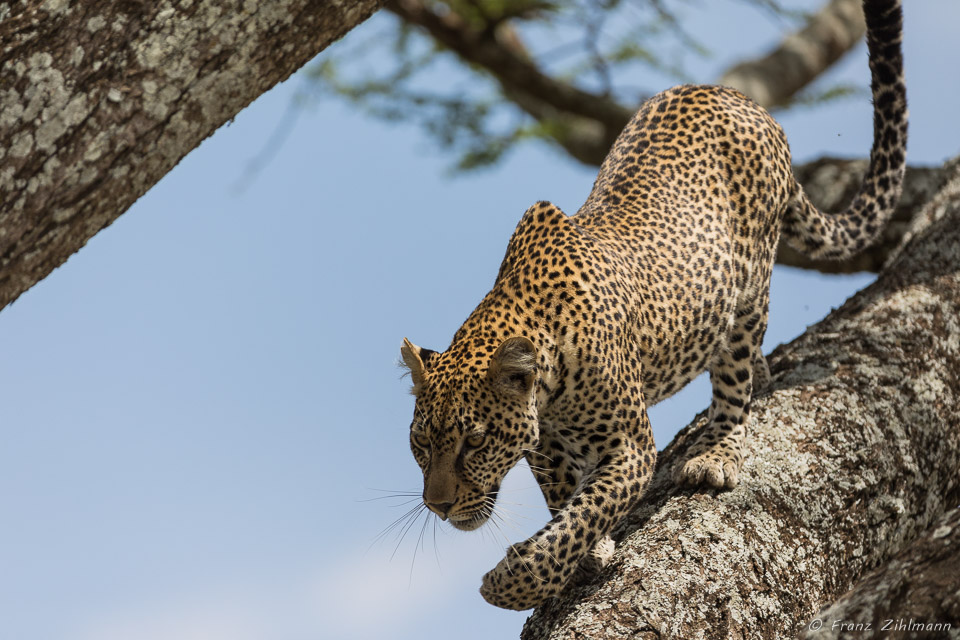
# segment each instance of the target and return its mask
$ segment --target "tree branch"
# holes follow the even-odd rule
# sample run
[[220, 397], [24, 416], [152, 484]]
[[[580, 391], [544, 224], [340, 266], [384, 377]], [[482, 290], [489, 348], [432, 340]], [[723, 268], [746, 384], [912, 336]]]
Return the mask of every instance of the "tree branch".
[[760, 58], [740, 62], [722, 75], [718, 84], [734, 87], [749, 96], [768, 109], [785, 105], [801, 90], [831, 66], [853, 47], [861, 41], [865, 33], [865, 23], [860, 0], [831, 0], [813, 15], [801, 29], [789, 35], [770, 53]]
[[960, 500], [960, 324], [960, 171], [956, 166], [943, 192], [954, 194], [934, 201], [947, 212], [914, 239], [874, 283], [791, 344], [777, 348], [771, 357], [774, 379], [766, 394], [754, 399], [742, 484], [730, 492], [676, 490], [669, 478], [671, 467], [679, 461], [704, 421], [702, 415], [663, 451], [648, 496], [619, 530], [620, 543], [611, 566], [592, 584], [568, 589], [561, 597], [540, 607], [527, 623], [522, 638], [762, 638], [791, 637], [800, 632], [823, 603], [837, 599], [872, 568], [887, 562]]
[[499, 83], [506, 97], [545, 126], [553, 139], [572, 156], [585, 163], [599, 165], [615, 138], [633, 115], [634, 109], [621, 105], [610, 98], [585, 91], [543, 73], [529, 57], [516, 34], [506, 21], [480, 27], [472, 26], [455, 13], [437, 14], [419, 0], [392, 0], [384, 6], [406, 22], [421, 28], [437, 42], [454, 52], [466, 62], [484, 69]]
[[0, 269], [0, 310], [53, 270], [123, 212], [196, 145], [262, 93], [286, 77], [373, 12], [382, 0], [361, 0], [346, 3], [291, 0], [281, 3], [200, 0], [188, 6], [169, 0], [150, 3], [92, 0], [80, 3], [50, 2], [0, 4]]

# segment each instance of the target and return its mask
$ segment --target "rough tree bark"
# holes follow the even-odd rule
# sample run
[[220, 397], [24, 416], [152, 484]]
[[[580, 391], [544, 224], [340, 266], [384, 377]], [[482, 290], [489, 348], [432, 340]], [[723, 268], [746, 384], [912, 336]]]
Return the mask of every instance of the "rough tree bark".
[[264, 3], [236, 0], [164, 0], [150, 2], [40, 0], [0, 2], [0, 310], [53, 270], [123, 212], [205, 138], [259, 96], [370, 15], [383, 0], [318, 1], [292, 0]]
[[903, 630], [882, 637], [960, 637], [960, 588], [957, 507], [960, 502], [960, 249], [960, 162], [953, 162], [948, 181], [917, 218], [928, 228], [911, 230], [912, 239], [874, 283], [792, 343], [776, 349], [771, 356], [773, 382], [753, 403], [745, 465], [740, 486], [729, 492], [677, 490], [670, 481], [670, 468], [678, 461], [704, 421], [701, 415], [663, 451], [648, 495], [618, 531], [618, 549], [610, 566], [591, 584], [573, 588], [536, 610], [523, 631], [524, 640], [591, 638], [793, 638], [807, 629], [808, 637], [875, 637], [858, 631], [838, 631], [836, 621], [865, 624], [882, 618], [952, 626], [950, 630]]

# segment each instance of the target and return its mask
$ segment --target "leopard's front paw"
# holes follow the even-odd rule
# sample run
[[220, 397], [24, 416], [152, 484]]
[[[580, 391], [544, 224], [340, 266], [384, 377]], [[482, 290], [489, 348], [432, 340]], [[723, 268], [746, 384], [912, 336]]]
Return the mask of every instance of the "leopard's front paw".
[[738, 484], [741, 461], [741, 457], [722, 451], [708, 450], [687, 460], [684, 464], [675, 466], [673, 477], [676, 484], [680, 486], [698, 486], [702, 484], [706, 484], [714, 488], [733, 488]]
[[538, 549], [528, 541], [510, 547], [506, 555], [493, 570], [484, 575], [480, 592], [484, 599], [492, 605], [506, 609], [523, 610], [536, 606], [546, 599], [555, 595], [561, 590], [565, 581], [561, 575], [560, 567], [547, 552]]
[[752, 390], [754, 395], [763, 390], [771, 383], [771, 374], [768, 363], [765, 357], [758, 351], [753, 365], [752, 384]]

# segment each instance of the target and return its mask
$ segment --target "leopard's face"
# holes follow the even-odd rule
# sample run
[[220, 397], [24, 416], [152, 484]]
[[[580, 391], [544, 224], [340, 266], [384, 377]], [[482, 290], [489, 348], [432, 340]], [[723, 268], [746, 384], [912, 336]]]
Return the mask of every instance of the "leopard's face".
[[[525, 450], [537, 447], [538, 425], [533, 390], [533, 370], [511, 371], [505, 380], [499, 364], [489, 365], [492, 356], [484, 355], [484, 369], [464, 365], [462, 354], [429, 352], [409, 344], [402, 352], [413, 378], [416, 403], [410, 434], [411, 450], [424, 475], [423, 501], [429, 509], [461, 530], [475, 530], [490, 518], [503, 477], [523, 457]], [[495, 375], [490, 375], [490, 365]]]

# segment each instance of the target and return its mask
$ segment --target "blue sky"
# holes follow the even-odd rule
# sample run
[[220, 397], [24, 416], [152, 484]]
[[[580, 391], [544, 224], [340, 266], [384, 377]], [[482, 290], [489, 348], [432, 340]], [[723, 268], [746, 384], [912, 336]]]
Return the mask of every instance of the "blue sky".
[[[481, 574], [496, 564], [508, 542], [525, 538], [547, 520], [530, 472], [514, 471], [504, 493], [505, 508], [514, 513], [517, 527], [463, 534], [428, 522], [422, 550], [416, 544], [421, 522], [398, 546], [393, 536], [375, 544], [375, 536], [405, 511], [376, 490], [419, 491], [420, 475], [406, 444], [412, 401], [395, 363], [402, 337], [441, 349], [493, 281], [509, 235], [527, 205], [548, 198], [572, 214], [587, 195], [595, 173], [542, 145], [527, 145], [494, 170], [451, 179], [445, 172], [452, 159], [435, 149], [414, 126], [385, 126], [328, 101], [302, 115], [292, 136], [254, 178], [244, 172], [269, 138], [302, 80], [296, 76], [257, 101], [187, 158], [128, 212], [63, 266], [0, 314], [0, 382], [5, 410], [0, 465], [0, 640], [292, 640], [324, 638], [516, 638], [526, 615], [491, 608], [477, 594]], [[960, 5], [950, 0], [929, 0], [907, 6], [906, 46], [911, 110], [910, 161], [934, 164], [957, 152], [956, 107], [960, 91], [942, 62], [960, 59], [960, 44], [952, 32], [960, 22]], [[840, 278], [780, 269], [775, 272], [766, 350], [797, 335], [873, 278], [863, 275]], [[733, 1], [690, 6], [691, 29], [719, 54], [694, 70], [704, 81], [775, 40], [782, 25]], [[799, 161], [825, 154], [864, 156], [870, 147], [870, 102], [859, 98], [825, 108], [801, 110], [780, 117]], [[703, 380], [650, 412], [660, 448], [709, 400]], [[865, 53], [862, 47], [846, 58], [830, 77], [867, 85]], [[382, 29], [385, 16], [375, 16], [362, 30]]]

